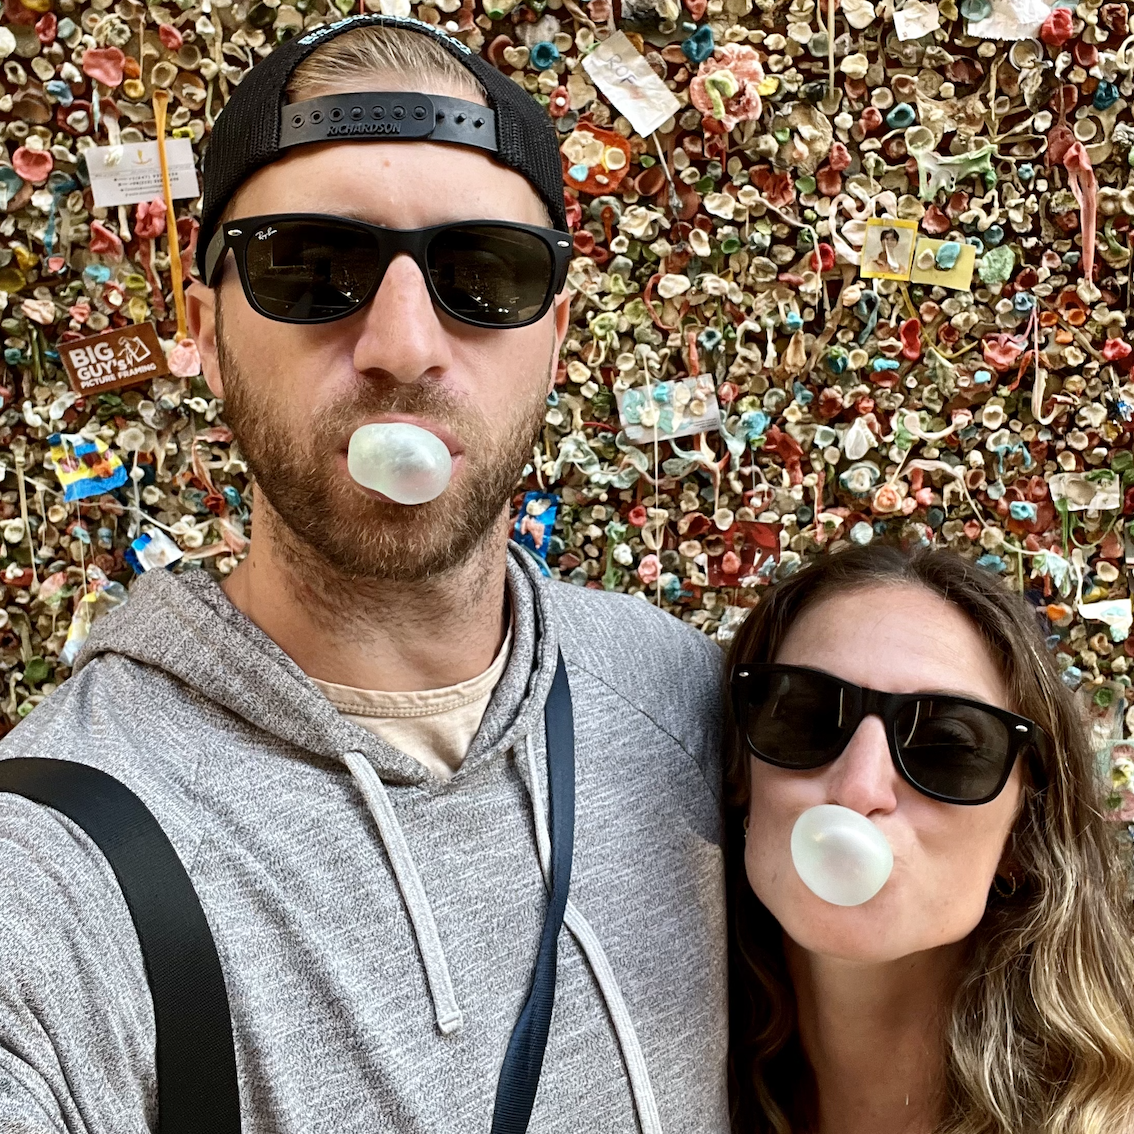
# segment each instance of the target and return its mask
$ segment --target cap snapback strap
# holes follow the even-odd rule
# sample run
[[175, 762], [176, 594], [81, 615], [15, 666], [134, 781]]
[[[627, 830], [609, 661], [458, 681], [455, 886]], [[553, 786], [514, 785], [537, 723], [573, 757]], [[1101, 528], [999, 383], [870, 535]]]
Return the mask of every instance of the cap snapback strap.
[[370, 91], [329, 95], [284, 105], [281, 110], [279, 146], [281, 150], [299, 145], [340, 140], [425, 140], [470, 146], [497, 154], [496, 114], [484, 105], [450, 97], [410, 92], [388, 92]]

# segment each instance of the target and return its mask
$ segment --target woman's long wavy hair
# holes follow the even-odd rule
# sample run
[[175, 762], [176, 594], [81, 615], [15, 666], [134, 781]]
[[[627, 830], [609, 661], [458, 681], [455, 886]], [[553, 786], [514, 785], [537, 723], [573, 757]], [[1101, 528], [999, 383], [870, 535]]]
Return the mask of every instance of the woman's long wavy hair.
[[[834, 595], [875, 586], [918, 585], [950, 602], [970, 619], [1005, 678], [1012, 709], [1038, 723], [1055, 742], [1050, 756], [1029, 755], [1022, 806], [1008, 845], [1018, 885], [1006, 896], [991, 890], [985, 915], [970, 937], [958, 992], [947, 1013], [942, 1113], [934, 1134], [1130, 1134], [1134, 1129], [1134, 918], [1118, 836], [1101, 811], [1104, 790], [1076, 704], [1046, 648], [1031, 609], [994, 577], [952, 553], [933, 550], [911, 553], [876, 545], [823, 557], [770, 590], [738, 632], [729, 652], [729, 665], [773, 661], [792, 624], [804, 610]], [[730, 896], [731, 1076], [735, 1134], [801, 1134], [812, 1127], [814, 1082], [798, 1039], [794, 992], [788, 975], [779, 925], [750, 889], [744, 869], [742, 819], [748, 813], [750, 759], [733, 725], [729, 731], [727, 852]]]

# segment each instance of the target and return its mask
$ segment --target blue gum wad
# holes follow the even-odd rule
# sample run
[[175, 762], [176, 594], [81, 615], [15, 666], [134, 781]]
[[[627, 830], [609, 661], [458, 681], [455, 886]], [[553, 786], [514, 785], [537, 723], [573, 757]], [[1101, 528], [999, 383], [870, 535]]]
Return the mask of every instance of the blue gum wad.
[[941, 244], [937, 250], [935, 257], [935, 266], [942, 271], [949, 271], [955, 266], [960, 255], [961, 247], [959, 243], [954, 241], [948, 241]]
[[713, 52], [715, 47], [713, 33], [710, 26], [706, 25], [700, 28], [688, 39], [682, 42], [681, 49], [684, 54], [691, 62], [699, 64], [708, 58]]

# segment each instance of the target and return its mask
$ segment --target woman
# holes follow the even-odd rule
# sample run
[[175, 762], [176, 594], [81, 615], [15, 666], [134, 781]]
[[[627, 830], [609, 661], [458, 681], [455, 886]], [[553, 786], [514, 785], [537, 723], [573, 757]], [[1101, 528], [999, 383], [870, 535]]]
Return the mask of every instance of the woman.
[[[1124, 892], [1129, 851], [1100, 813], [1102, 790], [1073, 698], [1061, 681], [1030, 610], [991, 576], [951, 553], [871, 546], [823, 558], [769, 591], [738, 633], [729, 655], [733, 689], [730, 831], [734, 1130], [742, 1134], [1125, 1134], [1134, 1131], [1134, 917]], [[864, 815], [893, 848], [893, 871], [876, 896], [855, 907], [829, 904], [807, 888], [792, 863], [791, 830], [804, 810], [833, 803]]]

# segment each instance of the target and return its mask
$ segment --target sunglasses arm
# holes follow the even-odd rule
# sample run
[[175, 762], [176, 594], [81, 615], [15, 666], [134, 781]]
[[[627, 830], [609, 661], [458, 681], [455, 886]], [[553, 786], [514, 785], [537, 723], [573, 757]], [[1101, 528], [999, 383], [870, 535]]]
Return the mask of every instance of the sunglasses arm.
[[204, 264], [205, 270], [203, 282], [207, 287], [214, 287], [227, 249], [226, 238], [223, 225], [219, 225], [214, 233], [207, 247]]

